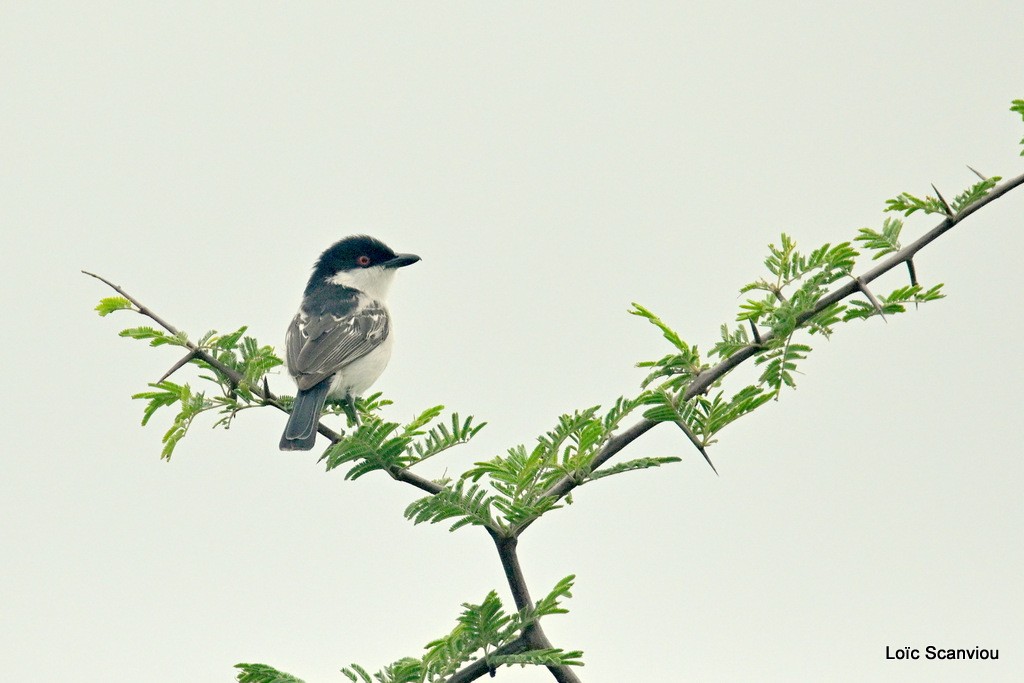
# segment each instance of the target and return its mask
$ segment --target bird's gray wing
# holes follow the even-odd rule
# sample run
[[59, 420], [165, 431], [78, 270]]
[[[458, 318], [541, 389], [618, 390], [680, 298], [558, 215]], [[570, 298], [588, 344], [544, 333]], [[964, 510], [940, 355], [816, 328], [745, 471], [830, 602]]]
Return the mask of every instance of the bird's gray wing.
[[389, 319], [385, 308], [378, 305], [370, 305], [343, 315], [338, 315], [328, 312], [307, 315], [301, 312], [294, 318], [286, 334], [286, 355], [289, 372], [294, 376], [300, 390], [308, 389], [334, 374], [345, 366], [369, 353], [385, 340], [390, 330]]

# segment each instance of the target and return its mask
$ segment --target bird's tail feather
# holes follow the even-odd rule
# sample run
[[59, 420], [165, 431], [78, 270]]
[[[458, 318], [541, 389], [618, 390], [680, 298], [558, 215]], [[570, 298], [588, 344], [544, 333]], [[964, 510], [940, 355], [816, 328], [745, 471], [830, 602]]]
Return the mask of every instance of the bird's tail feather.
[[280, 450], [311, 450], [314, 445], [317, 432], [316, 428], [332, 379], [328, 378], [308, 390], [300, 390], [295, 399], [290, 416], [280, 442]]

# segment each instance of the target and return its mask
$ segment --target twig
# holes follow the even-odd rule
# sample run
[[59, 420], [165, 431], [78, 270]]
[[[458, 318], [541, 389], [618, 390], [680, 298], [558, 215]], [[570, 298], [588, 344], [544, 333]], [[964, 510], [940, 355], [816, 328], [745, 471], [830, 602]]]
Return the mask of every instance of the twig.
[[[245, 379], [239, 372], [220, 361], [190, 340], [185, 340], [184, 344], [189, 350], [189, 355], [177, 363], [164, 376], [161, 381], [191, 360], [199, 358], [227, 378], [232, 385], [236, 386]], [[151, 319], [170, 334], [181, 339], [185, 339], [185, 335], [136, 298], [106, 278], [82, 269], [82, 273], [101, 281], [132, 303], [137, 312]], [[395, 468], [387, 472], [395, 479], [412, 485], [433, 495], [443, 490], [441, 486], [401, 468]], [[266, 404], [272, 406], [285, 413], [290, 413], [281, 403], [277, 395], [271, 392], [265, 375], [261, 386], [254, 386], [249, 389]], [[318, 432], [335, 444], [342, 436], [319, 421]]]
[[443, 486], [413, 473], [409, 469], [395, 467], [387, 470], [388, 474], [394, 479], [411, 485], [432, 495], [439, 493], [444, 490]]

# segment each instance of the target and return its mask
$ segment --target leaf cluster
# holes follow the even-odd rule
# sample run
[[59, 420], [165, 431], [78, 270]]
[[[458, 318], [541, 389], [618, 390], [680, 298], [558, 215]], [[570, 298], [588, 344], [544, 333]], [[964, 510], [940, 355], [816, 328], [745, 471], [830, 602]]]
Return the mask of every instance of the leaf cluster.
[[[865, 300], [855, 299], [822, 307], [820, 302], [832, 291], [830, 285], [839, 280], [853, 277], [859, 252], [848, 241], [835, 246], [827, 244], [814, 250], [805, 259], [797, 250], [795, 241], [783, 234], [780, 247], [769, 245], [770, 254], [765, 263], [774, 280], [762, 279], [742, 288], [740, 293], [766, 289], [770, 294], [762, 299], [749, 299], [741, 305], [737, 320], [747, 322], [753, 330], [767, 326], [768, 334], [757, 334], [755, 364], [763, 368], [757, 385], [773, 393], [777, 399], [783, 387], [795, 387], [795, 373], [813, 348], [797, 337], [799, 332], [830, 337], [836, 325], [858, 319], [905, 312], [907, 303], [919, 304], [941, 298], [940, 285], [926, 289], [916, 283], [895, 290], [877, 301], [866, 295]], [[899, 251], [903, 220], [889, 217], [885, 219], [880, 230], [862, 227], [854, 239], [876, 259]], [[722, 338], [711, 352], [725, 358], [750, 345], [750, 338], [742, 327], [732, 329], [722, 325]], [[983, 180], [957, 197], [956, 206], [963, 206], [986, 193], [992, 185]], [[890, 208], [900, 200], [911, 196], [905, 193], [889, 203]]]
[[[185, 333], [171, 334], [147, 325], [123, 329], [118, 336], [150, 342], [151, 347], [174, 346], [185, 348], [188, 354], [166, 374], [172, 374], [183, 365], [190, 364], [199, 368], [198, 378], [213, 385], [213, 393], [193, 390], [189, 384], [178, 384], [165, 378], [148, 386], [153, 390], [134, 394], [132, 398], [147, 401], [141, 424], [146, 425], [158, 409], [166, 407], [178, 408], [171, 427], [164, 435], [161, 457], [169, 460], [176, 446], [187, 433], [195, 417], [204, 412], [215, 411], [219, 416], [212, 426], [228, 428], [241, 410], [267, 405], [265, 399], [253, 391], [269, 371], [283, 363], [271, 347], [259, 344], [253, 337], [245, 335], [247, 327], [222, 335], [211, 329], [192, 345]], [[102, 299], [96, 310], [103, 316], [118, 310], [135, 310], [128, 300], [121, 297]], [[207, 360], [204, 355], [235, 371], [236, 375], [230, 376]]]
[[762, 387], [750, 385], [744, 388], [727, 398], [724, 391], [718, 391], [714, 396], [699, 395], [687, 401], [683, 399], [683, 394], [673, 391], [667, 387], [661, 387], [643, 394], [643, 404], [651, 406], [643, 414], [645, 418], [658, 422], [675, 422], [684, 424], [700, 441], [701, 445], [708, 446], [716, 442], [713, 437], [727, 425], [759, 407], [772, 398], [773, 394]]
[[[1024, 100], [1020, 99], [1014, 99], [1011, 104], [1010, 110], [1019, 114], [1024, 118]], [[1024, 156], [1024, 149], [1022, 149], [1019, 156]], [[1022, 138], [1020, 142], [1021, 145], [1024, 146], [1024, 138]]]
[[523, 631], [544, 616], [568, 612], [561, 604], [562, 599], [571, 597], [571, 590], [575, 576], [571, 575], [562, 579], [549, 594], [539, 600], [533, 609], [508, 613], [495, 591], [491, 591], [480, 604], [463, 603], [456, 625], [451, 632], [428, 643], [422, 658], [404, 657], [371, 675], [363, 666], [353, 664], [341, 670], [352, 683], [431, 683], [445, 680], [469, 662], [483, 658], [493, 672], [499, 665], [582, 666], [582, 652], [554, 648], [530, 649], [521, 638]]
[[688, 344], [653, 312], [634, 301], [629, 313], [646, 319], [661, 330], [664, 337], [676, 350], [672, 353], [668, 354], [657, 360], [637, 363], [638, 367], [653, 369], [642, 381], [641, 386], [645, 388], [660, 379], [667, 379], [671, 387], [678, 390], [683, 388], [704, 369], [697, 346]]
[[239, 663], [234, 666], [241, 671], [236, 676], [237, 683], [305, 683], [301, 679], [264, 664], [254, 663]]
[[553, 429], [538, 436], [532, 449], [520, 444], [507, 450], [506, 454], [478, 462], [455, 481], [444, 481], [442, 492], [416, 500], [407, 507], [404, 516], [418, 524], [424, 522], [436, 523], [453, 519], [451, 531], [470, 525], [482, 526], [502, 536], [516, 536], [526, 526], [545, 513], [562, 506], [562, 499], [550, 493], [551, 488], [565, 477], [579, 485], [615, 474], [658, 466], [680, 460], [676, 457], [645, 458], [624, 462], [596, 471], [593, 467], [594, 459], [605, 448], [622, 421], [646, 400], [643, 394], [635, 399], [621, 397], [604, 413], [599, 406], [561, 415]]
[[989, 178], [983, 178], [955, 196], [953, 201], [948, 205], [942, 197], [926, 196], [922, 198], [905, 192], [887, 201], [886, 211], [900, 212], [909, 217], [918, 210], [926, 214], [941, 214], [952, 218], [969, 206], [986, 196], [1001, 180], [1001, 176], [994, 176]]
[[[833, 246], [827, 243], [805, 255], [798, 251], [796, 242], [784, 232], [780, 239], [780, 247], [769, 244], [769, 254], [764, 263], [773, 278], [763, 278], [742, 287], [739, 292], [763, 291], [768, 293], [762, 299], [749, 299], [741, 305], [737, 321], [768, 328], [775, 340], [765, 348], [786, 346], [781, 340], [787, 338], [808, 319], [820, 299], [829, 291], [828, 286], [838, 280], [851, 275], [858, 253], [848, 241]], [[728, 327], [723, 333], [722, 344], [716, 344], [711, 352], [724, 358], [735, 346], [734, 341], [727, 333]], [[830, 330], [823, 320], [811, 321], [821, 333], [829, 334]]]
[[[644, 414], [650, 419], [684, 423], [707, 444], [711, 442], [711, 436], [731, 421], [763, 404], [769, 397], [776, 396], [783, 385], [794, 386], [793, 375], [797, 362], [804, 359], [810, 350], [809, 346], [793, 342], [792, 337], [799, 328], [806, 327], [813, 333], [830, 334], [841, 309], [834, 307], [816, 313], [815, 308], [834, 282], [851, 275], [858, 253], [849, 242], [823, 245], [806, 254], [799, 251], [795, 240], [783, 232], [778, 246], [771, 244], [764, 263], [771, 277], [761, 278], [741, 288], [741, 293], [764, 291], [764, 297], [746, 299], [736, 318], [741, 326], [721, 325], [721, 339], [711, 348], [710, 355], [726, 360], [741, 350], [754, 346], [758, 352], [754, 362], [765, 366], [756, 387], [748, 387], [729, 399], [720, 394], [712, 398], [701, 396], [683, 402], [684, 391], [704, 367], [695, 346], [682, 345], [690, 351], [685, 371], [674, 374], [676, 366], [664, 360], [638, 363], [640, 367], [657, 366], [662, 374], [651, 373], [641, 383], [646, 388], [660, 376], [669, 378], [645, 396], [645, 402], [655, 406]], [[646, 308], [634, 303], [632, 313], [646, 318], [661, 329], [666, 340], [679, 340], [680, 336]], [[761, 336], [758, 327], [766, 327], [769, 333]], [[753, 340], [743, 323], [749, 325], [754, 335]]]
[[884, 219], [881, 231], [876, 231], [867, 227], [859, 229], [859, 233], [855, 240], [861, 242], [863, 247], [873, 251], [872, 260], [876, 260], [897, 251], [901, 248], [899, 237], [903, 227], [903, 221], [897, 218], [889, 217]]
[[167, 380], [149, 385], [155, 390], [134, 394], [131, 398], [147, 400], [141, 425], [146, 425], [157, 410], [163, 407], [178, 404], [178, 411], [174, 418], [171, 426], [162, 437], [163, 448], [161, 454], [162, 459], [170, 460], [176, 445], [186, 434], [194, 418], [204, 412], [215, 409], [219, 403], [215, 400], [206, 398], [203, 392], [193, 392], [188, 384], [179, 385]]
[[463, 419], [454, 412], [447, 422], [435, 422], [445, 408], [439, 405], [426, 409], [405, 425], [384, 420], [376, 411], [391, 402], [381, 399], [381, 393], [376, 393], [366, 399], [358, 399], [356, 408], [361, 417], [361, 423], [356, 430], [344, 436], [326, 451], [327, 471], [351, 463], [345, 479], [356, 479], [378, 469], [391, 472], [410, 467], [453, 447], [469, 442], [487, 423], [474, 424], [473, 416]]
[[405, 510], [405, 517], [417, 524], [424, 522], [437, 523], [453, 518], [457, 520], [450, 527], [451, 532], [468, 525], [476, 525], [491, 529], [500, 528], [493, 515], [494, 495], [489, 495], [487, 489], [477, 484], [469, 483], [464, 479], [458, 479], [453, 483], [449, 483], [438, 493], [412, 502]]
[[805, 255], [798, 251], [796, 242], [788, 235], [783, 233], [780, 238], [780, 246], [769, 244], [769, 254], [763, 263], [774, 279], [761, 279], [742, 288], [740, 293], [757, 289], [766, 291], [779, 298], [783, 289], [801, 280], [826, 285], [848, 274], [852, 270], [857, 254], [847, 241], [834, 246], [827, 243]]
[[95, 309], [102, 318], [118, 310], [136, 310], [132, 303], [127, 298], [120, 296], [102, 298]]
[[909, 216], [918, 211], [921, 211], [926, 214], [935, 214], [946, 215], [947, 211], [945, 205], [939, 198], [931, 196], [920, 197], [904, 192], [891, 199], [887, 200], [887, 204], [886, 211], [902, 212], [905, 216]]
[[442, 492], [416, 500], [408, 506], [404, 515], [415, 523], [427, 522], [436, 523], [455, 518], [451, 531], [469, 525], [482, 526], [504, 536], [511, 536], [547, 511], [561, 507], [560, 499], [548, 492], [554, 484], [566, 477], [580, 484], [613, 474], [675, 462], [679, 458], [649, 458], [623, 463], [597, 473], [591, 471], [594, 458], [605, 447], [622, 420], [641, 404], [642, 398], [629, 399], [621, 397], [603, 415], [598, 406], [560, 416], [554, 428], [538, 437], [532, 449], [521, 444], [507, 450], [506, 454], [479, 462], [455, 481], [444, 481]]
[[[597, 406], [561, 416], [555, 429], [540, 437], [532, 450], [523, 445], [508, 449], [507, 454], [479, 463], [454, 484], [449, 483], [441, 495], [416, 501], [405, 512], [415, 522], [455, 519], [452, 530], [470, 524], [485, 526], [503, 534], [523, 527], [549, 510], [560, 507], [561, 501], [547, 493], [556, 482], [566, 478], [578, 484], [615, 474], [677, 462], [678, 457], [649, 457], [623, 462], [594, 473], [593, 459], [608, 442], [621, 419], [639, 405], [647, 406], [643, 416], [654, 421], [673, 421], [684, 427], [699, 448], [715, 443], [715, 435], [729, 424], [779, 396], [783, 386], [794, 387], [798, 367], [813, 349], [803, 340], [795, 339], [799, 331], [829, 337], [837, 324], [879, 315], [905, 312], [907, 302], [917, 304], [941, 298], [941, 284], [927, 289], [915, 283], [882, 296], [878, 307], [873, 300], [819, 306], [835, 282], [852, 276], [859, 253], [850, 242], [823, 245], [803, 253], [793, 238], [783, 233], [777, 246], [772, 243], [764, 263], [769, 275], [741, 288], [741, 293], [763, 291], [765, 297], [747, 299], [740, 307], [736, 327], [722, 326], [720, 339], [709, 354], [725, 360], [744, 348], [754, 348], [755, 364], [762, 369], [757, 382], [728, 396], [724, 391], [683, 399], [690, 384], [708, 367], [698, 350], [650, 309], [635, 303], [629, 312], [650, 321], [673, 347], [670, 353], [658, 359], [637, 364], [651, 371], [641, 382], [644, 392], [634, 399], [619, 399], [614, 409], [602, 419]], [[878, 256], [898, 251], [902, 220], [888, 218], [879, 231], [863, 228], [855, 239]], [[978, 184], [958, 198], [958, 205], [981, 191]], [[476, 485], [484, 479], [491, 490]]]
[[[740, 294], [762, 292], [763, 296], [746, 298], [736, 316], [737, 325], [722, 324], [719, 338], [708, 354], [723, 361], [742, 351], [754, 356], [755, 365], [762, 369], [756, 384], [745, 387], [729, 397], [722, 390], [712, 395], [703, 394], [684, 400], [688, 386], [709, 366], [696, 347], [683, 340], [682, 336], [653, 312], [635, 302], [629, 312], [649, 320], [673, 347], [671, 353], [659, 359], [637, 364], [652, 371], [640, 382], [645, 391], [638, 400], [648, 407], [643, 416], [654, 421], [672, 421], [684, 426], [696, 443], [706, 446], [714, 442], [714, 435], [731, 422], [779, 396], [783, 387], [796, 387], [795, 375], [813, 347], [800, 334], [830, 337], [836, 326], [849, 321], [906, 312], [908, 303], [919, 304], [942, 298], [941, 284], [925, 287], [914, 281], [876, 298], [865, 290], [865, 298], [821, 306], [836, 282], [853, 277], [859, 255], [854, 243], [871, 253], [873, 261], [901, 250], [902, 219], [887, 216], [880, 229], [861, 228], [852, 241], [833, 244], [827, 243], [807, 252], [801, 251], [793, 238], [783, 232], [777, 245], [769, 244], [764, 266], [769, 274], [741, 287]], [[948, 213], [943, 199], [902, 194], [888, 201], [886, 211]], [[956, 196], [949, 209], [958, 212], [985, 196], [1001, 178], [995, 177], [978, 181]], [[655, 461], [645, 458], [629, 464], [630, 468], [650, 467]]]

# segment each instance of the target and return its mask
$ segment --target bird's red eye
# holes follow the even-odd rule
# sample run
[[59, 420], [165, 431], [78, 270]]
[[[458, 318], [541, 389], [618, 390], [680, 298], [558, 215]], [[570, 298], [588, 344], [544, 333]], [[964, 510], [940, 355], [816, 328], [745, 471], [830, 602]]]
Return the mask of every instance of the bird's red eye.
[[365, 267], [370, 265], [371, 261], [370, 257], [365, 255], [361, 255], [356, 259], [356, 263], [361, 267]]

